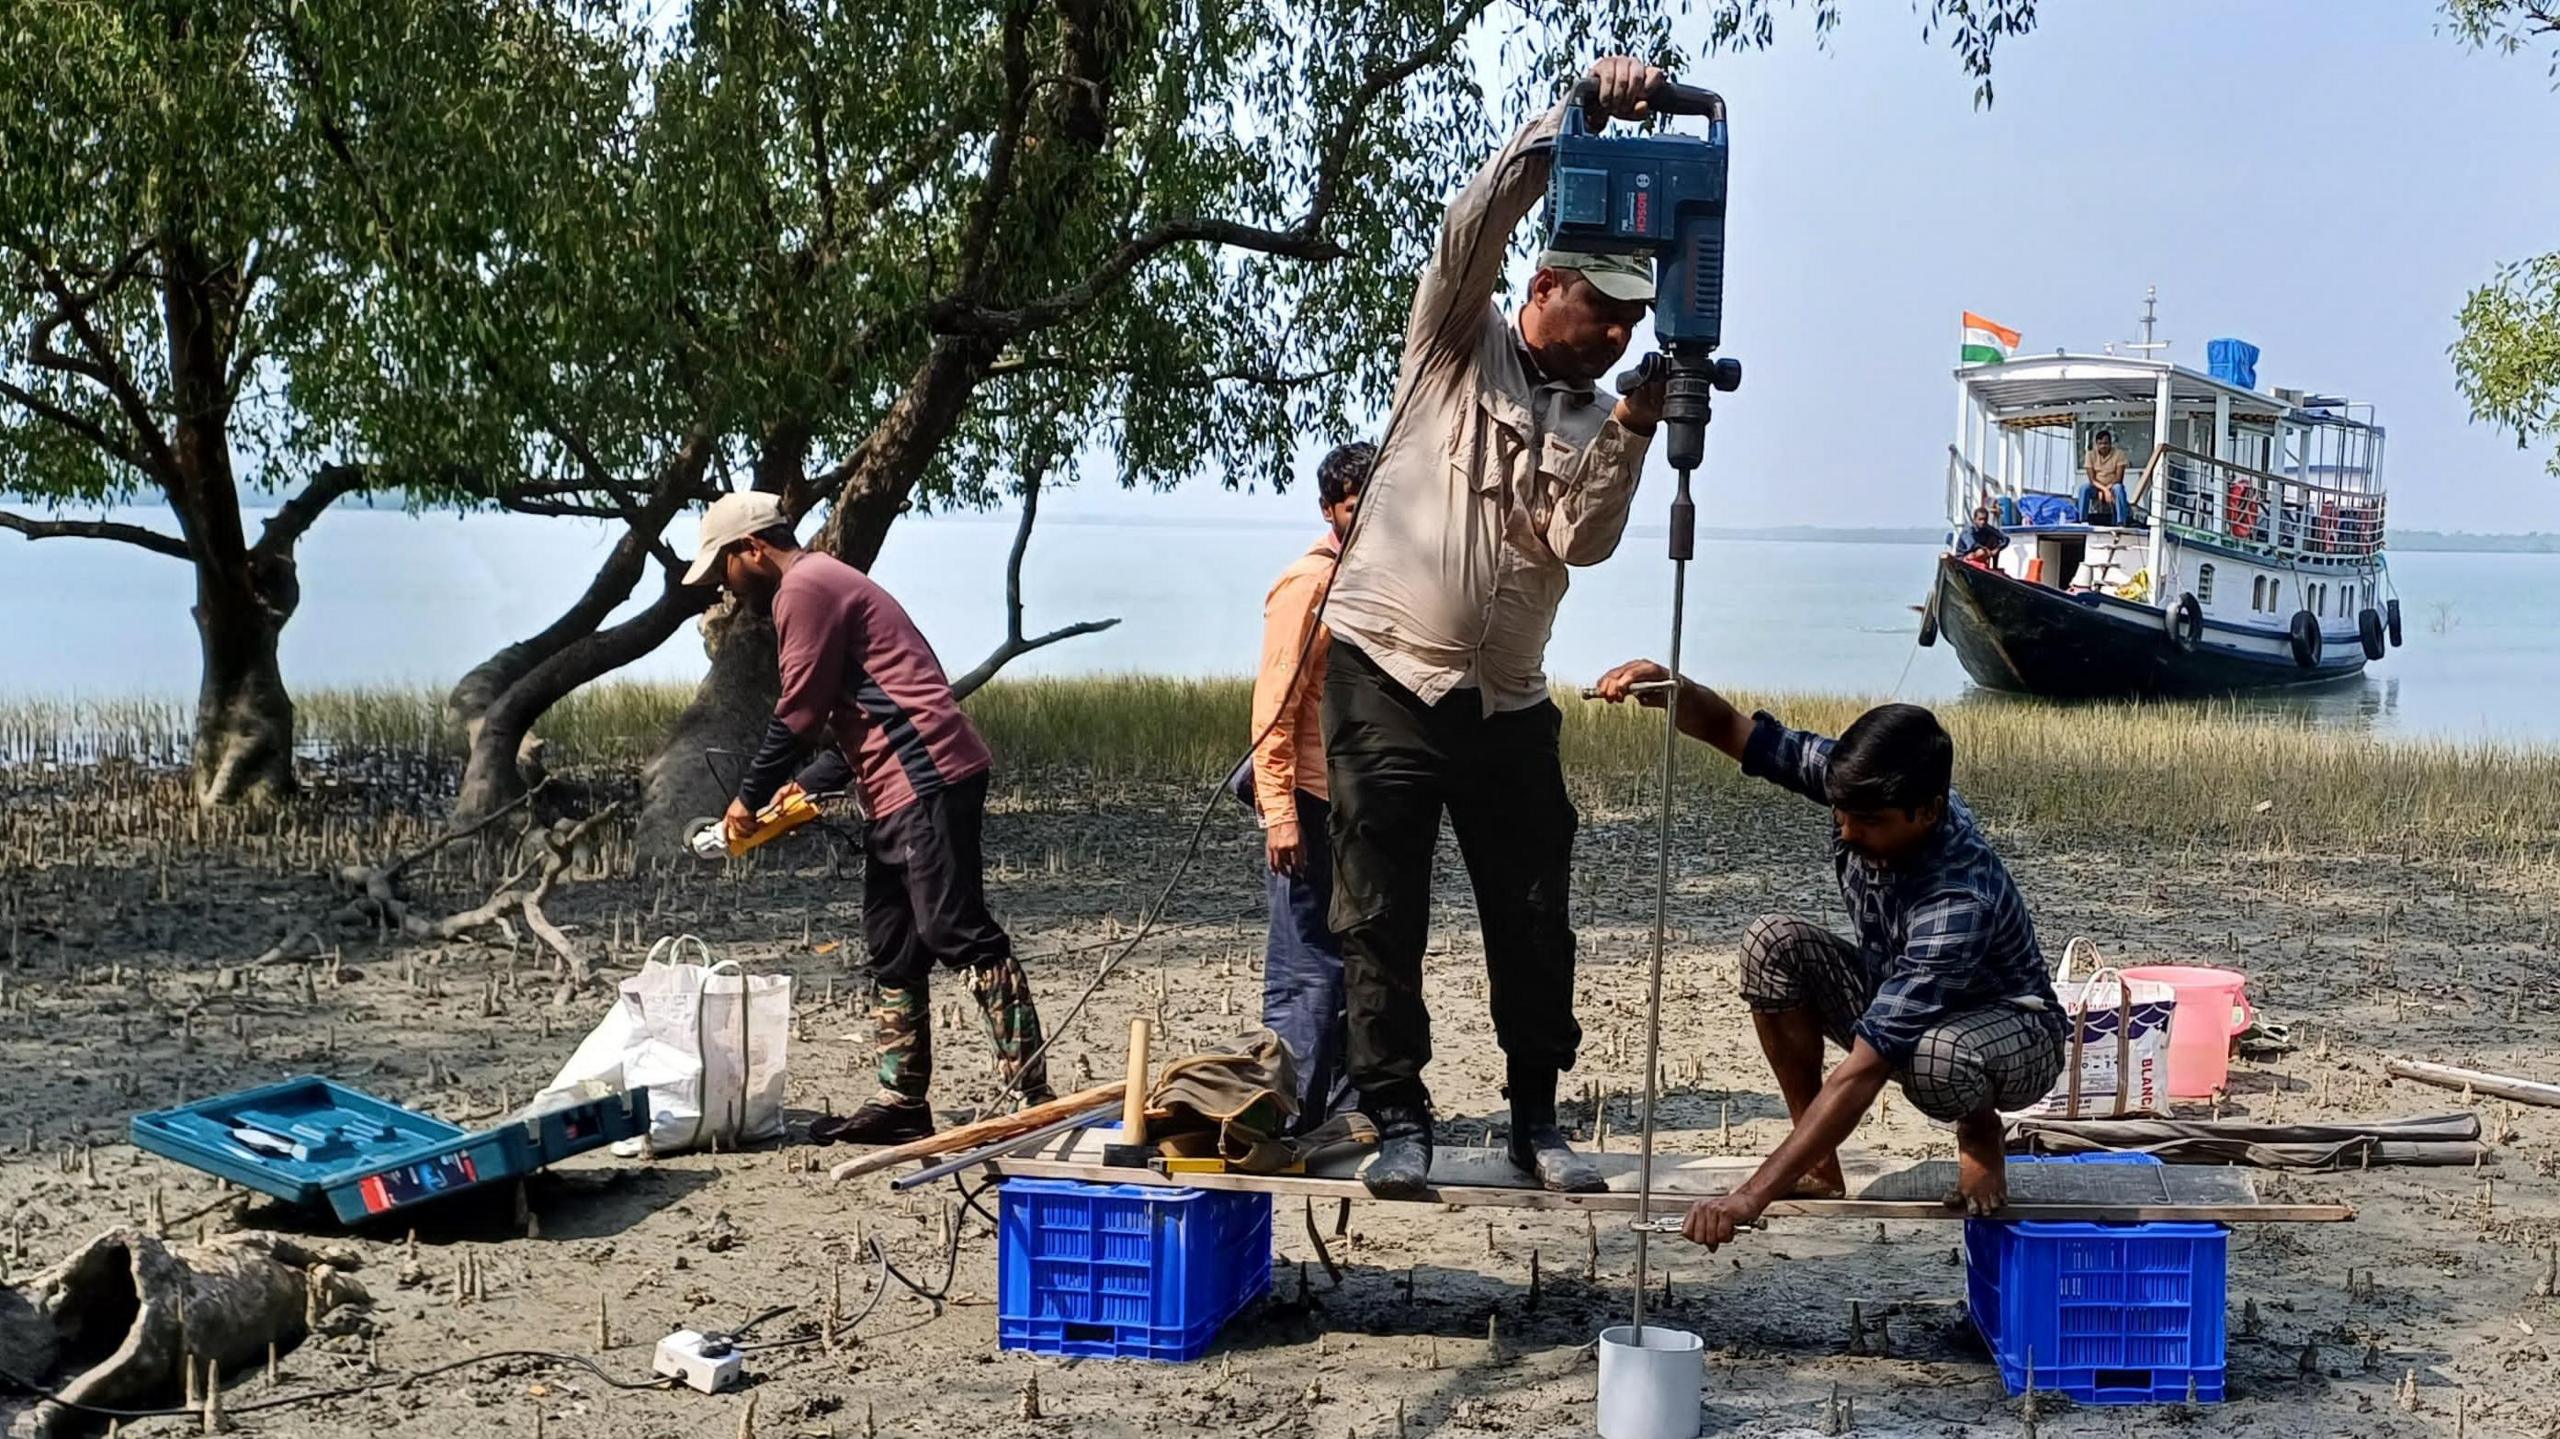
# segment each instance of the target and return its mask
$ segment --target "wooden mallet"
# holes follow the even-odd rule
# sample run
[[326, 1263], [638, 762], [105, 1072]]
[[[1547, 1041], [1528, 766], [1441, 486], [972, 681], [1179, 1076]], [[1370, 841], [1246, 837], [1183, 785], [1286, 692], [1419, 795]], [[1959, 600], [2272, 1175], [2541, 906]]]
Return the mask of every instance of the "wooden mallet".
[[1148, 1095], [1150, 1023], [1145, 1017], [1131, 1019], [1120, 1142], [1104, 1145], [1101, 1161], [1107, 1167], [1146, 1168], [1155, 1156], [1155, 1148], [1147, 1143], [1145, 1107]]

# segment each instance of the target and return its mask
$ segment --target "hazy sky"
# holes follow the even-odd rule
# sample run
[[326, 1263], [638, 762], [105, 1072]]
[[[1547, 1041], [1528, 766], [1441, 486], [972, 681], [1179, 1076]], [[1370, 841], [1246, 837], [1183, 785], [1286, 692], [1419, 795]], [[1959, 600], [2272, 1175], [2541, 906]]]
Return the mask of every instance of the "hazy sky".
[[[2445, 358], [2463, 296], [2504, 262], [2560, 247], [2560, 103], [2541, 57], [2473, 53], [2442, 33], [2426, 0], [2261, 0], [2212, 4], [2046, 3], [2038, 30], [1999, 47], [1994, 108], [1975, 111], [1970, 79], [1899, 0], [1854, 0], [1826, 52], [1797, 16], [1771, 53], [1711, 58], [1692, 73], [1730, 101], [1735, 160], [1725, 350], [1746, 365], [1744, 390], [1721, 400], [1701, 480], [1702, 524], [1935, 524], [1951, 427], [1958, 314], [1969, 308], [2024, 332], [2024, 349], [2092, 351], [2135, 336], [2145, 285], [2156, 285], [2171, 357], [2202, 369], [2204, 341], [2234, 335], [2262, 347], [2258, 380], [2372, 401], [2388, 429], [2394, 524], [2437, 529], [2560, 530], [2560, 483], [2506, 434], [2470, 423]], [[1173, 496], [1124, 495], [1090, 481], [1054, 504], [1058, 512], [1275, 518], [1312, 507], [1311, 494], [1232, 496], [1200, 482]], [[1668, 486], [1647, 486], [1645, 521]]]

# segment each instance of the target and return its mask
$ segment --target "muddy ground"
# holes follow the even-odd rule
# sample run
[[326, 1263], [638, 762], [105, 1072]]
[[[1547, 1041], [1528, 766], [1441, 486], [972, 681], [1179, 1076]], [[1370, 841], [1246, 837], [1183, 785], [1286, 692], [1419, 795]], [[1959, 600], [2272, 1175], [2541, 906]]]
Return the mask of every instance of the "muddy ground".
[[[1192, 1366], [1062, 1362], [997, 1351], [992, 1230], [966, 1210], [946, 1304], [875, 1286], [859, 1246], [879, 1236], [903, 1273], [934, 1286], [956, 1190], [894, 1196], [874, 1181], [832, 1188], [800, 1146], [629, 1163], [588, 1155], [531, 1186], [532, 1238], [503, 1190], [415, 1215], [423, 1281], [402, 1283], [407, 1220], [360, 1236], [379, 1329], [368, 1353], [290, 1352], [277, 1391], [251, 1375], [231, 1393], [238, 1429], [292, 1435], [731, 1435], [751, 1406], [754, 1434], [1355, 1436], [1591, 1432], [1597, 1329], [1624, 1319], [1633, 1241], [1563, 1215], [1360, 1203], [1334, 1249], [1345, 1277], [1301, 1293], [1306, 1223], [1285, 1201], [1275, 1220], [1275, 1287]], [[333, 1229], [262, 1201], [227, 1204], [212, 1180], [127, 1147], [130, 1113], [312, 1070], [456, 1119], [488, 1118], [536, 1091], [603, 1007], [595, 992], [555, 1007], [556, 977], [531, 943], [402, 944], [351, 931], [328, 961], [227, 972], [333, 901], [330, 867], [413, 839], [362, 786], [315, 798], [280, 835], [202, 829], [167, 781], [16, 774], [7, 787], [0, 957], [0, 1251], [21, 1279], [100, 1228], [161, 1209], [176, 1228]], [[2227, 1111], [2289, 1119], [2441, 1113], [2462, 1099], [2382, 1077], [2386, 1052], [2560, 1079], [2550, 942], [2560, 870], [2417, 855], [2298, 852], [2284, 844], [2103, 846], [2001, 831], [2052, 956], [2076, 933], [2125, 960], [2242, 966], [2263, 1014], [2295, 1025], [2294, 1054], [2236, 1067]], [[2273, 1194], [2354, 1204], [2355, 1224], [2242, 1228], [2231, 1240], [2229, 1403], [2192, 1410], [2044, 1408], [2047, 1433], [2560, 1434], [2560, 1308], [2543, 1283], [2560, 1237], [2560, 1112], [2485, 1105], [2485, 1122], [2508, 1135], [2488, 1166], [2261, 1179]], [[2022, 1433], [2026, 1425], [1967, 1328], [1954, 1223], [1830, 1224], [1784, 1219], [1720, 1255], [1666, 1245], [1671, 1318], [1706, 1337], [1711, 1433], [1823, 1433], [1835, 1393], [1862, 1434]], [[747, 865], [615, 873], [566, 885], [548, 907], [610, 975], [629, 971], [654, 935], [697, 932], [721, 955], [798, 978], [791, 1088], [796, 1127], [867, 1092], [855, 862], [810, 835]], [[1778, 795], [1686, 818], [1666, 1019], [1665, 1148], [1692, 1151], [1766, 1151], [1785, 1127], [1732, 989], [1739, 929], [1756, 912], [1788, 908], [1839, 920], [1818, 810]], [[1196, 816], [1197, 796], [1057, 779], [1000, 787], [989, 828], [993, 887], [1053, 1024], [1170, 874]], [[1058, 1081], [1119, 1074], [1128, 1016], [1162, 1009], [1178, 1046], [1200, 1047], [1248, 1026], [1258, 1005], [1261, 902], [1253, 834], [1225, 805], [1159, 936], [1142, 945], [1057, 1046]], [[1652, 829], [1623, 796], [1588, 796], [1578, 873], [1586, 1063], [1570, 1078], [1609, 1094], [1614, 1131], [1634, 1132]], [[808, 1336], [839, 1281], [846, 1310], [869, 1312], [835, 1354], [814, 1343], [759, 1352], [744, 1394], [617, 1390], [584, 1370], [516, 1360], [359, 1396], [255, 1412], [244, 1407], [499, 1349], [565, 1350], [640, 1381], [655, 1336], [675, 1327], [727, 1328], [780, 1304], [757, 1338]], [[1433, 963], [1439, 1105], [1456, 1133], [1498, 1110], [1472, 905], [1446, 853]], [[943, 993], [938, 1098], [948, 1113], [987, 1090], [987, 1055], [956, 984]], [[1951, 1153], [1948, 1138], [1899, 1105], [1860, 1131], [1858, 1149], [1896, 1160]], [[450, 852], [404, 885], [430, 912], [478, 902], [492, 878]], [[484, 1297], [457, 1304], [454, 1274], [474, 1263]], [[196, 1433], [195, 1422], [159, 1418], [125, 1433]], [[1851, 1353], [1852, 1302], [1871, 1335]]]

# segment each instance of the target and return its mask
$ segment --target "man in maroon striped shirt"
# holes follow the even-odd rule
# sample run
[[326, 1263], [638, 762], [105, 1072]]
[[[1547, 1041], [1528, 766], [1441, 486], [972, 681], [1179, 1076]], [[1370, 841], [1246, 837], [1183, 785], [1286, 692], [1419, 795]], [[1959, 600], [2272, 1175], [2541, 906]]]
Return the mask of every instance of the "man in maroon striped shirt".
[[[932, 648], [897, 601], [864, 573], [832, 556], [801, 549], [775, 497], [755, 491], [724, 495], [706, 512], [688, 584], [718, 580], [750, 606], [770, 612], [778, 642], [782, 698], [724, 820], [733, 838], [753, 833], [760, 810], [790, 783], [818, 793], [852, 784], [867, 818], [863, 924], [875, 993], [879, 1092], [850, 1116], [820, 1122], [811, 1132], [819, 1142], [897, 1143], [932, 1133], [929, 979], [936, 962], [965, 971], [996, 1053], [998, 1077], [1030, 1104], [1052, 1098], [1041, 1057], [1042, 1032], [1026, 976], [985, 900], [980, 842], [991, 754], [963, 712]], [[802, 757], [815, 749], [819, 757], [794, 781]]]

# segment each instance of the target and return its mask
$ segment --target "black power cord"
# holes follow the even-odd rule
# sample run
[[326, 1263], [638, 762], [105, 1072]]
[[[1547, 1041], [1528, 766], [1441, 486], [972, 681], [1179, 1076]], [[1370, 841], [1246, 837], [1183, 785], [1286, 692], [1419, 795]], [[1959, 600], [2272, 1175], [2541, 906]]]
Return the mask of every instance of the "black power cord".
[[[649, 1390], [667, 1388], [673, 1381], [663, 1377], [637, 1382], [617, 1378], [588, 1357], [542, 1350], [505, 1350], [480, 1354], [403, 1375], [388, 1376], [364, 1383], [221, 1406], [223, 1413], [236, 1415], [253, 1413], [401, 1388], [465, 1368], [507, 1359], [524, 1359], [585, 1369], [601, 1382], [619, 1390]], [[76, 1401], [32, 1380], [0, 1370], [0, 1386], [22, 1392], [73, 1411], [116, 1421], [166, 1417], [187, 1417], [202, 1413], [200, 1408], [170, 1407], [143, 1409], [121, 1409]]]

